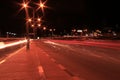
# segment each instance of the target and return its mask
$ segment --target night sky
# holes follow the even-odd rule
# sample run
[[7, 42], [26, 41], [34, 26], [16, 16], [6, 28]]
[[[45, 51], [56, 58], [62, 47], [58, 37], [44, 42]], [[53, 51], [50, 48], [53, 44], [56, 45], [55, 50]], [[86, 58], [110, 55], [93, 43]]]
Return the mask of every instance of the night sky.
[[[49, 8], [47, 8], [45, 9], [44, 20], [44, 24], [53, 27], [63, 30], [64, 29], [70, 29], [76, 26], [80, 27], [84, 25], [93, 25], [88, 27], [93, 27], [91, 26], [97, 27], [97, 25], [101, 25], [105, 24], [108, 26], [112, 25], [113, 27], [117, 24], [119, 24], [119, 6], [118, 1], [112, 0], [107, 1], [105, 0], [48, 0], [46, 4]], [[25, 33], [25, 15], [24, 10], [18, 13], [20, 6], [16, 3], [19, 3], [23, 1], [21, 0], [1, 0], [0, 3], [0, 31], [1, 33], [5, 33], [6, 31], [18, 33], [18, 34]], [[37, 0], [32, 0], [32, 1], [36, 2], [40, 2]]]

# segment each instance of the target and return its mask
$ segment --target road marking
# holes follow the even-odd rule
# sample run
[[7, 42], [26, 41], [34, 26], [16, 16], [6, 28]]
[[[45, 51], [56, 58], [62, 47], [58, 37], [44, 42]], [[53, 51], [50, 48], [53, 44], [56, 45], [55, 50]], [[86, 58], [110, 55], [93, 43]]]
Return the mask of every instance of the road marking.
[[44, 71], [42, 67], [43, 66], [40, 66], [38, 67], [39, 73], [44, 73]]
[[64, 65], [59, 64], [58, 63], [58, 67], [63, 70], [67, 69], [63, 66]]
[[103, 58], [101, 57], [103, 56], [99, 55], [93, 53], [88, 55], [99, 58]]
[[41, 80], [47, 80], [45, 76], [44, 71], [42, 66], [38, 66], [38, 70]]
[[12, 54], [11, 54], [7, 57], [1, 61], [0, 60], [0, 64], [4, 63], [6, 61], [8, 61], [6, 60], [13, 56], [19, 52], [23, 49], [25, 48], [25, 46], [23, 47]]
[[51, 58], [51, 61], [55, 62], [57, 61], [53, 58]]
[[20, 51], [26, 47], [25, 45], [24, 47], [23, 47], [12, 54], [10, 54], [7, 58], [7, 59], [15, 55], [20, 52]]
[[[48, 40], [49, 41], [44, 41], [44, 43], [46, 43], [59, 46], [64, 47], [70, 47], [68, 45], [56, 43]], [[55, 46], [54, 45], [54, 47], [55, 47]]]
[[46, 54], [46, 56], [50, 57], [49, 56], [51, 55]]

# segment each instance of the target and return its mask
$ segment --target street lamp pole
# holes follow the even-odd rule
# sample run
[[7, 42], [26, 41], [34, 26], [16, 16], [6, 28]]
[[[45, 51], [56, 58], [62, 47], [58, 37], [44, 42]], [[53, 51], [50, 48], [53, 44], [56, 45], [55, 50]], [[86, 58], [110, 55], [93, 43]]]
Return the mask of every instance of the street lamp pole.
[[35, 11], [33, 7], [32, 10], [33, 11], [32, 14], [33, 18], [32, 16], [33, 20], [33, 25], [34, 25], [33, 27], [33, 31], [34, 35], [33, 33], [34, 36], [34, 40], [36, 35], [35, 32], [35, 23], [34, 22], [35, 22], [34, 18], [35, 20]]
[[[22, 6], [21, 10], [22, 9], [24, 8], [25, 10], [26, 15], [25, 13], [26, 21], [26, 33], [27, 43], [26, 48], [28, 51], [30, 47], [29, 34], [29, 26], [28, 22], [31, 22], [29, 15], [28, 9], [29, 5], [28, 7], [29, 2], [27, 0], [23, 1]], [[40, 7], [39, 8], [43, 9], [45, 6], [44, 5], [40, 0], [40, 5], [36, 4]], [[35, 16], [35, 12], [33, 8], [33, 22], [35, 22], [35, 17], [34, 19]], [[35, 31], [34, 33], [34, 38], [35, 36]], [[34, 26], [33, 30], [35, 28]]]
[[26, 26], [26, 33], [27, 43], [26, 48], [28, 51], [30, 47], [29, 34], [29, 26], [27, 21]]
[[27, 41], [26, 48], [28, 51], [30, 47], [29, 43], [30, 45], [29, 36], [29, 27], [28, 22], [29, 16], [27, 6], [28, 8], [28, 4], [27, 3], [23, 3], [23, 8], [25, 8], [26, 18], [26, 35]]

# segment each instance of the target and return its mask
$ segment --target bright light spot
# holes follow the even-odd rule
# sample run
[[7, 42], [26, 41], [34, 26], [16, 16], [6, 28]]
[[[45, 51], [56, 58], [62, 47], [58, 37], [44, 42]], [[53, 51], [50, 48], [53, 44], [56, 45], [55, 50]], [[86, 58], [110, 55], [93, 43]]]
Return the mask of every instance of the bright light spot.
[[28, 4], [23, 4], [23, 8], [24, 6], [26, 9], [27, 5]]
[[113, 36], [117, 36], [118, 35], [114, 32], [113, 31]]
[[4, 63], [6, 60], [2, 60], [1, 62], [0, 60], [0, 64]]
[[33, 27], [34, 27], [34, 24], [30, 25]]
[[49, 29], [49, 31], [52, 31], [52, 29]]
[[46, 30], [46, 27], [43, 27], [43, 30]]
[[53, 29], [54, 32], [56, 29]]
[[41, 21], [41, 19], [39, 18], [36, 20]]
[[39, 28], [41, 25], [42, 24], [38, 24]]
[[59, 46], [68, 47], [70, 46], [62, 44], [61, 44], [53, 42], [48, 40], [49, 41], [44, 41], [44, 43], [46, 43]]
[[40, 3], [40, 7], [43, 8], [44, 6], [44, 4]]
[[40, 37], [37, 37], [37, 39], [40, 39]]
[[37, 2], [36, 5], [38, 5], [38, 6], [37, 10], [41, 9], [44, 15], [44, 8], [49, 8], [45, 5], [47, 1], [48, 0], [45, 0], [43, 3], [42, 0], [40, 0], [38, 4]]
[[4, 42], [0, 42], [0, 47], [4, 45]]
[[31, 20], [33, 19], [28, 19], [29, 22], [33, 21]]
[[25, 9], [26, 12], [27, 8], [31, 7], [27, 4], [29, 4], [29, 1], [22, 0], [24, 1], [21, 3], [16, 3], [21, 6], [20, 11], [19, 9], [18, 14], [21, 10]]

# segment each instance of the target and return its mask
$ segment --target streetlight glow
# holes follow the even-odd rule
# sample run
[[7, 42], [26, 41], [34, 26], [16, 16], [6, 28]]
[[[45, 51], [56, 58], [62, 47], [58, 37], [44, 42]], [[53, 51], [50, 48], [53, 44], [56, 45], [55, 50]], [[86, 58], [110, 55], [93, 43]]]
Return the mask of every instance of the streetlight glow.
[[28, 19], [28, 22], [31, 22], [32, 20], [33, 19]]
[[33, 27], [34, 27], [34, 24], [30, 25]]
[[24, 3], [23, 6], [25, 9], [27, 6], [27, 4]]
[[40, 25], [42, 24], [38, 24], [38, 27], [42, 26]]
[[47, 0], [43, 2], [40, 0], [39, 3], [36, 3], [37, 7], [38, 6], [37, 10], [41, 9], [44, 15], [44, 8], [48, 7], [47, 6], [45, 6], [45, 2], [46, 4]]
[[26, 8], [30, 6], [28, 6], [29, 2], [27, 2], [23, 1], [22, 5], [21, 3], [22, 7], [22, 8]]
[[43, 27], [43, 30], [46, 30], [46, 27]]
[[44, 4], [42, 3], [40, 3], [40, 7], [43, 8], [44, 6]]
[[39, 18], [36, 20], [41, 21], [41, 19]]

